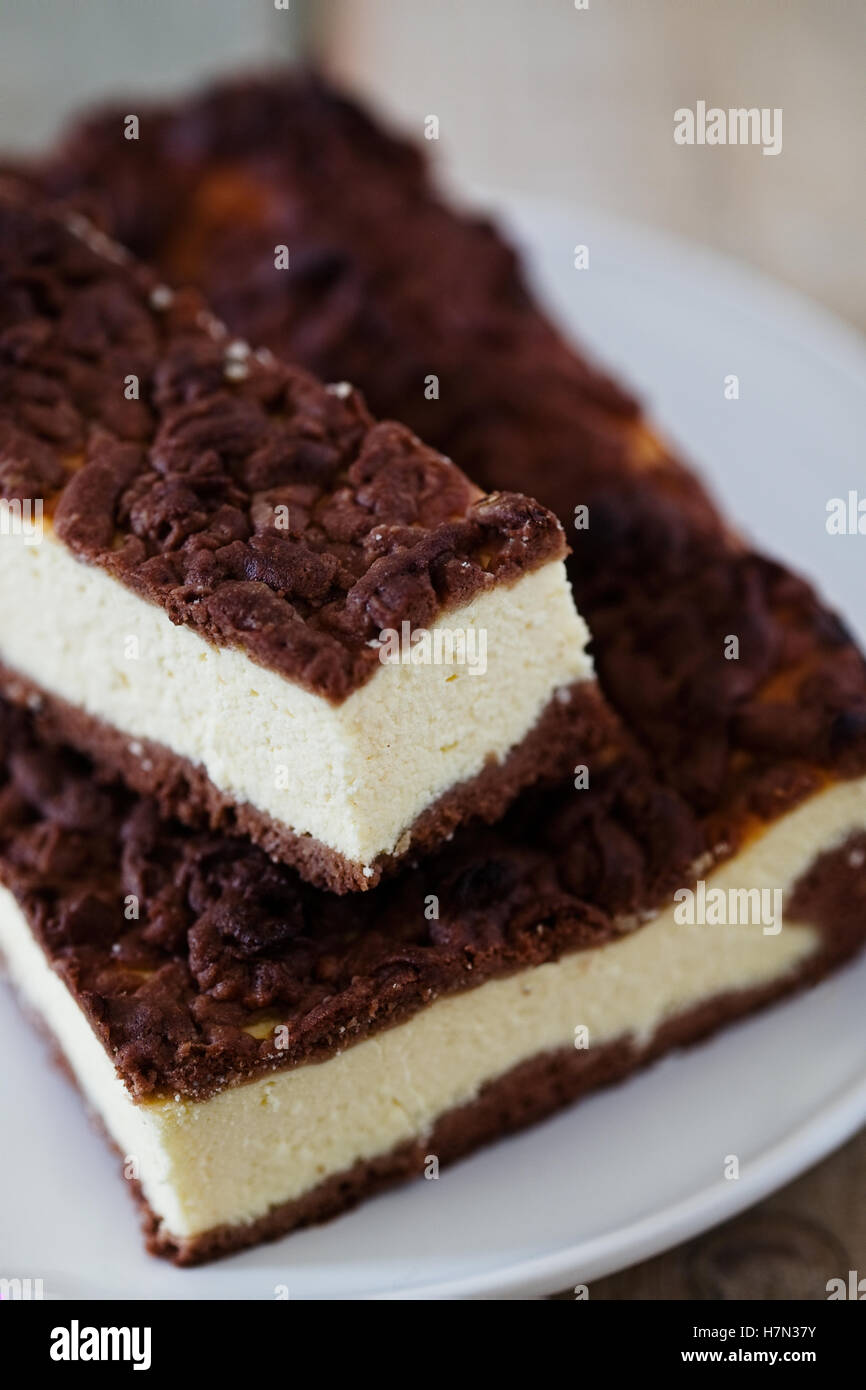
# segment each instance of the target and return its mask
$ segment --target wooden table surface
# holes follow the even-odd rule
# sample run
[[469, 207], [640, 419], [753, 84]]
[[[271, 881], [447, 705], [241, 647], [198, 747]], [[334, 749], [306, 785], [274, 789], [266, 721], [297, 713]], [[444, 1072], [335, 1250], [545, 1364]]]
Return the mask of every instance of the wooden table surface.
[[[702, 1300], [827, 1299], [827, 1281], [836, 1277], [847, 1281], [850, 1269], [866, 1278], [866, 1128], [843, 1147], [795, 1181], [732, 1220], [668, 1252], [590, 1285], [588, 1298], [611, 1300], [698, 1299]], [[559, 1299], [575, 1298], [571, 1289], [554, 1296]]]

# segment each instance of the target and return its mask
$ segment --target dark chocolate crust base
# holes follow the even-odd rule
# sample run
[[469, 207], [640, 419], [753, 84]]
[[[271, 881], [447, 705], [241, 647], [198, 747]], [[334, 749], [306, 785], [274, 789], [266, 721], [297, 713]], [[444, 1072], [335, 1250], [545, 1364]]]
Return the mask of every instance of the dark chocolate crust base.
[[234, 836], [247, 836], [275, 861], [294, 867], [311, 884], [338, 894], [369, 890], [407, 861], [432, 852], [450, 838], [458, 826], [472, 820], [495, 825], [520, 792], [534, 783], [560, 777], [622, 736], [618, 722], [605, 703], [594, 680], [576, 683], [553, 697], [525, 738], [500, 762], [491, 759], [477, 775], [449, 789], [416, 819], [393, 854], [381, 855], [366, 869], [310, 835], [300, 835], [248, 803], [237, 803], [210, 780], [204, 769], [158, 743], [124, 734], [103, 721], [53, 695], [0, 663], [0, 696], [29, 711], [39, 736], [51, 745], [69, 745], [90, 757], [99, 776], [121, 778], [132, 790], [153, 800], [163, 815]]
[[[853, 889], [861, 914], [854, 912], [824, 932], [824, 946], [796, 970], [759, 989], [724, 994], [669, 1019], [644, 1047], [626, 1039], [583, 1051], [571, 1048], [542, 1053], [485, 1086], [475, 1101], [442, 1115], [429, 1135], [329, 1178], [299, 1199], [277, 1206], [251, 1224], [218, 1227], [195, 1237], [178, 1238], [165, 1231], [134, 1182], [132, 1188], [142, 1211], [142, 1226], [148, 1250], [181, 1266], [201, 1265], [263, 1242], [273, 1241], [303, 1227], [324, 1222], [391, 1187], [423, 1174], [428, 1156], [435, 1155], [442, 1168], [486, 1144], [538, 1122], [596, 1089], [624, 1080], [668, 1052], [697, 1043], [740, 1018], [800, 990], [812, 986], [856, 953], [866, 934], [866, 904], [861, 883], [859, 894]], [[852, 848], [847, 845], [822, 861], [821, 877], [828, 886], [836, 879], [840, 894], [855, 883], [854, 872], [847, 863]]]

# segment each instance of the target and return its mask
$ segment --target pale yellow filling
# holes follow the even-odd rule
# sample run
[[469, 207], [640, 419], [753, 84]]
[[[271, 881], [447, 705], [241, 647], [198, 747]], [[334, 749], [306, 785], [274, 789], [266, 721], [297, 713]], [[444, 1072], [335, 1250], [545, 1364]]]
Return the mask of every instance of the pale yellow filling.
[[531, 731], [557, 691], [593, 675], [586, 627], [575, 611], [562, 561], [547, 564], [510, 586], [498, 586], [443, 617], [437, 627], [486, 633], [486, 671], [472, 675], [468, 665], [383, 665], [366, 684], [337, 707], [254, 663], [238, 650], [214, 647], [187, 627], [173, 625], [161, 609], [146, 602], [97, 567], [77, 561], [48, 529], [40, 543], [26, 546], [20, 536], [4, 535], [0, 579], [0, 661], [48, 691], [129, 735], [132, 753], [143, 756], [135, 740], [150, 739], [202, 767], [218, 789], [268, 815], [299, 834], [308, 834], [356, 864], [368, 866], [381, 854], [395, 852], [419, 815], [450, 788], [476, 775], [490, 757], [502, 760]]
[[[619, 941], [434, 1002], [404, 1023], [322, 1062], [272, 1074], [198, 1103], [172, 1098], [135, 1105], [67, 989], [47, 965], [12, 897], [0, 895], [0, 943], [19, 991], [56, 1034], [85, 1093], [121, 1150], [132, 1158], [151, 1207], [174, 1236], [191, 1236], [222, 1224], [250, 1222], [275, 1205], [301, 1196], [329, 1176], [429, 1132], [440, 1115], [475, 1098], [483, 1085], [539, 1053], [574, 1045], [575, 1029], [588, 1029], [590, 1047], [628, 1036], [645, 1042], [665, 1020], [726, 992], [754, 988], [785, 976], [815, 951], [820, 939], [811, 925], [785, 924], [779, 933], [765, 933], [760, 926], [680, 926], [673, 906]], [[740, 854], [707, 877], [711, 888], [791, 888], [818, 855], [866, 825], [866, 779], [832, 786], [774, 824]]]

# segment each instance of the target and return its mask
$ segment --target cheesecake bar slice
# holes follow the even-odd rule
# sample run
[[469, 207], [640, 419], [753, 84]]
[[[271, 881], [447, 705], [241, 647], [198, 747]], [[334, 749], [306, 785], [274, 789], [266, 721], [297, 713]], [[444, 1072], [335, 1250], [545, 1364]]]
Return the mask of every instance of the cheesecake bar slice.
[[[656, 436], [636, 400], [567, 342], [536, 301], [513, 249], [491, 222], [451, 207], [437, 192], [422, 152], [385, 130], [357, 105], [315, 78], [284, 73], [220, 83], [187, 99], [144, 108], [140, 142], [123, 139], [123, 107], [80, 122], [32, 176], [36, 182], [95, 210], [113, 232], [174, 279], [196, 283], [233, 326], [319, 372], [356, 381], [377, 410], [399, 417], [445, 451], [486, 487], [526, 489], [561, 516], [573, 544], [569, 569], [579, 608], [592, 629], [599, 682], [604, 694], [653, 760], [660, 778], [688, 802], [712, 847], [737, 845], [750, 824], [762, 829], [799, 799], [820, 798], [830, 780], [866, 771], [866, 666], [852, 634], [807, 582], [736, 535], [699, 480]], [[270, 249], [277, 240], [292, 245], [292, 273], [274, 273]], [[439, 391], [424, 391], [431, 374]]]
[[[94, 1113], [123, 1158], [123, 1172], [143, 1206], [148, 1248], [181, 1264], [196, 1264], [331, 1216], [396, 1180], [420, 1176], [433, 1158], [443, 1164], [817, 978], [857, 951], [866, 936], [864, 779], [836, 782], [818, 798], [752, 835], [729, 860], [707, 869], [700, 859], [700, 831], [688, 808], [624, 753], [593, 769], [592, 789], [578, 794], [571, 784], [525, 793], [498, 827], [466, 826], [443, 851], [359, 899], [321, 893], [247, 843], [161, 821], [154, 804], [118, 786], [97, 785], [83, 759], [39, 742], [29, 716], [0, 702], [0, 945], [21, 1000], [50, 1034]], [[699, 866], [710, 892], [783, 895], [785, 918], [687, 924], [678, 913], [682, 890]]]
[[329, 387], [230, 336], [192, 292], [174, 294], [79, 217], [61, 219], [9, 188], [0, 198], [0, 659], [5, 694], [43, 709], [44, 722], [176, 815], [242, 831], [311, 880], [339, 892], [370, 887], [404, 855], [437, 846], [468, 816], [495, 820], [522, 786], [582, 762], [603, 710], [565, 574], [563, 529], [550, 512], [518, 493], [481, 494], [454, 465], [397, 423], [374, 423], [356, 392], [345, 384]]

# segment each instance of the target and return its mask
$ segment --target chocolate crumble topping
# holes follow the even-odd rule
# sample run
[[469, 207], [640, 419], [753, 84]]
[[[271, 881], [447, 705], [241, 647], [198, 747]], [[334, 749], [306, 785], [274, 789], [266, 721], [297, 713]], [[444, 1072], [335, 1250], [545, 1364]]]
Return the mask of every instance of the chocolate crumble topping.
[[551, 513], [523, 495], [500, 491], [485, 497], [458, 468], [397, 423], [374, 421], [355, 390], [329, 389], [305, 372], [231, 341], [192, 291], [168, 293], [153, 273], [114, 254], [77, 219], [66, 222], [9, 188], [0, 194], [0, 497], [46, 500], [57, 536], [72, 550], [216, 644], [240, 647], [255, 661], [338, 703], [379, 669], [373, 643], [383, 628], [430, 626], [441, 614], [566, 552], [563, 531]]

